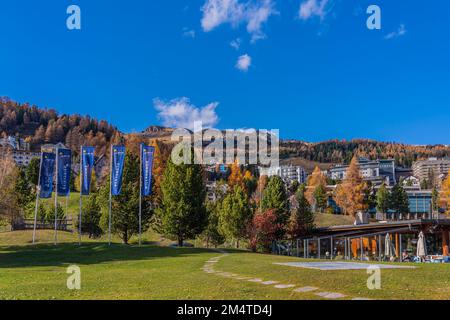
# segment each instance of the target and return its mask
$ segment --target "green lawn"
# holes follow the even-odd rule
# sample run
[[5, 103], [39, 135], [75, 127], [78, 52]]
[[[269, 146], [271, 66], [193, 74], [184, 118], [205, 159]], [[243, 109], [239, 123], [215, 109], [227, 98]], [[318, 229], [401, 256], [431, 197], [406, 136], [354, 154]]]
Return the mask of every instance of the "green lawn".
[[[115, 244], [110, 247], [103, 243], [95, 242], [87, 242], [81, 247], [71, 242], [76, 241], [76, 235], [61, 233], [60, 240], [66, 243], [55, 246], [50, 243], [41, 243], [35, 246], [30, 245], [31, 232], [15, 232], [11, 233], [0, 233], [0, 299], [319, 299], [314, 293], [296, 293], [289, 289], [278, 289], [271, 286], [206, 273], [202, 269], [208, 259], [220, 256], [221, 253], [206, 249], [161, 247], [149, 244], [142, 247]], [[257, 254], [236, 250], [227, 250], [230, 254], [222, 257], [214, 266], [216, 270], [299, 286], [316, 286], [321, 291], [329, 291], [346, 294], [346, 298], [361, 297], [377, 299], [450, 299], [450, 265], [423, 264], [414, 269], [382, 270], [382, 290], [370, 290], [366, 288], [367, 275], [365, 270], [339, 271], [322, 271], [274, 265], [273, 262], [302, 261], [296, 258]], [[82, 289], [78, 291], [69, 291], [66, 286], [67, 275], [66, 268], [73, 263], [82, 269]], [[52, 240], [52, 232], [40, 231], [41, 240]]]

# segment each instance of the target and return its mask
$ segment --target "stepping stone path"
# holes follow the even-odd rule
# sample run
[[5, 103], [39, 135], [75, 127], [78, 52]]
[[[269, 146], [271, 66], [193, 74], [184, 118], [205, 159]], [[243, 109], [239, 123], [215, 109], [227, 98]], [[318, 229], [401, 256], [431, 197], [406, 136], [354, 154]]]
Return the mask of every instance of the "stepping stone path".
[[247, 280], [247, 281], [252, 282], [263, 282], [263, 280], [258, 278], [255, 278], [251, 279]]
[[266, 281], [261, 283], [264, 285], [270, 285], [277, 284], [280, 282], [276, 281]]
[[295, 287], [295, 285], [289, 284], [277, 284], [279, 285], [275, 285], [274, 287], [280, 289], [284, 289], [291, 288]]
[[338, 299], [346, 297], [345, 295], [339, 293], [325, 292], [318, 292], [320, 293], [316, 293], [316, 295], [324, 298], [331, 299]]
[[[217, 250], [223, 255], [216, 257], [210, 258], [201, 269], [205, 272], [209, 274], [215, 274], [220, 276], [242, 281], [246, 281], [255, 283], [259, 283], [263, 285], [274, 285], [274, 288], [280, 289], [284, 289], [295, 288], [297, 286], [293, 284], [279, 284], [279, 282], [270, 280], [268, 281], [264, 281], [259, 278], [254, 278], [231, 273], [218, 270], [214, 270], [215, 265], [219, 262], [220, 259], [228, 255], [228, 253], [221, 250]], [[329, 292], [319, 292], [315, 295], [328, 299], [339, 299], [344, 298], [347, 296], [341, 293]], [[305, 293], [315, 291], [319, 288], [308, 286], [307, 286], [294, 289], [293, 292], [301, 293]], [[356, 297], [350, 300], [371, 300], [371, 299], [360, 297]]]
[[309, 292], [317, 290], [319, 288], [313, 287], [312, 287], [306, 286], [308, 287], [303, 287], [292, 290], [295, 292]]

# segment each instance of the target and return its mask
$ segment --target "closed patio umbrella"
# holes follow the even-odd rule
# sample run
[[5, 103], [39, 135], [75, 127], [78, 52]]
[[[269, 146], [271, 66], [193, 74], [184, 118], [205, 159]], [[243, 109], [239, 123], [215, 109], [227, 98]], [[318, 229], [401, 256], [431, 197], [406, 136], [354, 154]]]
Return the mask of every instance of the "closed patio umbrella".
[[419, 257], [425, 257], [427, 254], [425, 239], [423, 232], [421, 231], [419, 234], [419, 236], [417, 244], [417, 251], [416, 255]]
[[391, 234], [387, 233], [385, 239], [385, 256], [388, 257], [395, 256], [395, 249], [393, 248], [393, 244], [391, 242], [390, 235]]

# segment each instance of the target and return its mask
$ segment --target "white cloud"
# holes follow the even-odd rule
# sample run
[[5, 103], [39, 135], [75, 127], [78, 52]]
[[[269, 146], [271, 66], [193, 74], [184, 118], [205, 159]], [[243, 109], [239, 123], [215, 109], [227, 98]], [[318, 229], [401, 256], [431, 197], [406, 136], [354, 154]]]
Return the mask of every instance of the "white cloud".
[[251, 65], [252, 61], [251, 57], [247, 54], [244, 54], [239, 57], [236, 64], [236, 68], [246, 73]]
[[183, 28], [183, 36], [189, 38], [195, 38], [196, 34], [195, 30], [191, 30], [187, 28]]
[[303, 20], [308, 20], [308, 19], [316, 16], [321, 18], [319, 19], [323, 20], [324, 19], [326, 14], [327, 14], [326, 7], [329, 1], [330, 0], [306, 0], [301, 3], [299, 13], [299, 18]]
[[231, 47], [237, 50], [239, 50], [241, 45], [241, 39], [239, 38], [236, 39], [231, 41], [230, 44]]
[[404, 24], [401, 24], [397, 30], [386, 35], [385, 38], [387, 40], [399, 37], [405, 35], [407, 31]]
[[265, 38], [266, 36], [262, 30], [263, 24], [267, 22], [270, 16], [277, 13], [274, 8], [274, 0], [249, 0], [245, 2], [241, 2], [238, 0], [206, 0], [206, 1], [202, 8], [203, 16], [201, 22], [202, 27], [205, 32], [211, 31], [220, 25], [228, 23], [235, 27], [242, 23], [246, 23], [247, 32], [252, 36], [252, 42]]
[[185, 128], [193, 130], [195, 121], [202, 121], [203, 128], [210, 128], [215, 126], [219, 120], [218, 116], [215, 110], [218, 106], [218, 102], [213, 102], [201, 108], [197, 107], [190, 102], [189, 98], [183, 97], [168, 101], [164, 101], [159, 99], [154, 99], [154, 106], [158, 113], [158, 118], [162, 120], [162, 125], [175, 128]]

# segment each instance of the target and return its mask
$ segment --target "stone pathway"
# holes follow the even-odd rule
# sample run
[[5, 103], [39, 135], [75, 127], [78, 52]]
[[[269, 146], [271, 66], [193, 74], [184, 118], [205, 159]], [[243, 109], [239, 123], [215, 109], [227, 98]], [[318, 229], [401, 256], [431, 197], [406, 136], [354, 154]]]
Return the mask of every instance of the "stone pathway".
[[[216, 250], [223, 254], [222, 255], [209, 259], [201, 269], [206, 273], [233, 279], [241, 281], [244, 281], [261, 284], [267, 286], [273, 285], [274, 288], [281, 289], [289, 289], [296, 288], [291, 291], [298, 293], [311, 293], [318, 290], [315, 294], [317, 296], [326, 299], [338, 299], [347, 298], [347, 296], [340, 293], [334, 292], [319, 291], [319, 289], [320, 288], [309, 286], [298, 287], [294, 284], [280, 284], [280, 281], [266, 280], [245, 276], [219, 270], [215, 270], [214, 268], [220, 259], [228, 255], [227, 251], [220, 250]], [[372, 300], [366, 298], [360, 297], [355, 297], [350, 300]]]
[[313, 287], [305, 286], [307, 287], [301, 287], [294, 290], [292, 291], [297, 292], [309, 292], [317, 290], [319, 288]]
[[347, 296], [339, 293], [327, 292], [318, 292], [320, 293], [316, 293], [316, 295], [324, 298], [331, 299], [338, 299], [346, 297]]

